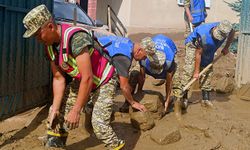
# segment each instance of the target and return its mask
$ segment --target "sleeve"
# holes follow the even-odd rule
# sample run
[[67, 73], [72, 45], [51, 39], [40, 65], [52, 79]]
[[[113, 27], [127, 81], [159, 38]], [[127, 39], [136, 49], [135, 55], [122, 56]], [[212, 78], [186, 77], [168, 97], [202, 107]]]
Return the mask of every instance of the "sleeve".
[[90, 35], [88, 33], [84, 32], [79, 32], [75, 33], [72, 37], [70, 42], [71, 44], [71, 49], [73, 56], [74, 57], [78, 56], [83, 50], [86, 46], [92, 46], [92, 39]]
[[167, 71], [168, 73], [172, 73], [171, 72], [176, 70], [177, 66], [176, 62], [175, 61], [174, 59], [170, 67]]
[[190, 0], [184, 0], [184, 6], [186, 7], [190, 7]]
[[193, 43], [196, 48], [202, 48], [202, 43], [201, 38], [202, 37], [198, 36], [197, 37], [194, 41]]
[[131, 65], [131, 61], [127, 56], [121, 55], [117, 55], [112, 58], [112, 59], [118, 75], [121, 76], [128, 78], [129, 76], [129, 69]]

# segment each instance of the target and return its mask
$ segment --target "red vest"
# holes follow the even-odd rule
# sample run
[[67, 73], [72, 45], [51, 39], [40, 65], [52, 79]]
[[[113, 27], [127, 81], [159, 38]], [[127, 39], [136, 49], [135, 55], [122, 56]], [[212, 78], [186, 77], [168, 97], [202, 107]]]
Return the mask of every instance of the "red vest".
[[[71, 54], [70, 41], [71, 37], [77, 32], [85, 32], [89, 34], [90, 34], [89, 31], [84, 28], [75, 26], [65, 25], [67, 24], [62, 24], [61, 27], [62, 28], [62, 32], [61, 36], [62, 38], [60, 43], [59, 54], [57, 54], [56, 50], [51, 46], [47, 46], [46, 49], [46, 53], [48, 57], [51, 61], [55, 61], [62, 71], [66, 72], [70, 76], [79, 80], [81, 79], [81, 75], [77, 67], [76, 60]], [[91, 58], [92, 69], [93, 75], [93, 83], [92, 90], [106, 83], [112, 78], [114, 71], [114, 67], [109, 63], [107, 59], [100, 54], [95, 48], [90, 48], [89, 51]]]

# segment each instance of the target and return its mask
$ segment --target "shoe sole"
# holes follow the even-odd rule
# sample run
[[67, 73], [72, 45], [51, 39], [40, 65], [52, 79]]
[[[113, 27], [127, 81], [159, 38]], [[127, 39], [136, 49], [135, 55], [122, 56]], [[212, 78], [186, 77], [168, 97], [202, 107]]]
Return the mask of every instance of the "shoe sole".
[[112, 150], [119, 150], [124, 147], [125, 143], [122, 144]]

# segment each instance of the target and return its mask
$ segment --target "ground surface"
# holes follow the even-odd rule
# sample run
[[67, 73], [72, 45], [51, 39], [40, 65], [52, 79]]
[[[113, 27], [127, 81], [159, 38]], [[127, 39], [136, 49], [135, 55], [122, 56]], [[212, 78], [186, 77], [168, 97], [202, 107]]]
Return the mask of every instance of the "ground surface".
[[[165, 115], [160, 121], [156, 122], [156, 126], [160, 124], [164, 124], [166, 129], [167, 127], [173, 124], [179, 128], [181, 135], [181, 141], [167, 145], [159, 145], [150, 139], [151, 130], [144, 132], [139, 131], [133, 128], [130, 123], [129, 115], [125, 113], [115, 113], [115, 119], [112, 124], [119, 137], [120, 137], [126, 140], [125, 150], [163, 150], [167, 149], [174, 150], [184, 149], [191, 150], [198, 150], [202, 149], [207, 150], [213, 149], [238, 150], [246, 150], [250, 149], [250, 122], [249, 118], [250, 114], [249, 108], [250, 106], [250, 102], [239, 100], [234, 94], [228, 95], [218, 94], [214, 92], [212, 94], [212, 98], [216, 108], [212, 110], [202, 108], [198, 102], [201, 99], [200, 92], [196, 90], [192, 95], [191, 101], [198, 103], [191, 104], [187, 111], [187, 113], [183, 115], [183, 120], [179, 122], [177, 121], [172, 113]], [[35, 116], [39, 109], [36, 109], [8, 119], [0, 123], [0, 150], [40, 150], [45, 149], [38, 137], [43, 136], [45, 132], [45, 124], [48, 110], [46, 106], [45, 108], [41, 110], [35, 119], [29, 124], [29, 120]], [[92, 135], [89, 135], [84, 128], [79, 128], [70, 132], [70, 133], [66, 149], [71, 150], [103, 150], [105, 146]], [[226, 72], [234, 73], [235, 63], [235, 57], [232, 55], [228, 55], [220, 60], [214, 67], [215, 73], [213, 83], [214, 86], [217, 80], [226, 74]], [[149, 90], [158, 91], [165, 95], [164, 90], [164, 85], [157, 87], [152, 85], [154, 79], [148, 76], [143, 90]], [[179, 49], [183, 49], [183, 33], [173, 33], [169, 34], [165, 33], [175, 41]], [[143, 37], [153, 35], [146, 33], [134, 35], [130, 35], [133, 40], [138, 41]], [[116, 98], [116, 109], [122, 105], [124, 99], [120, 94]], [[184, 57], [184, 50], [179, 54]], [[29, 125], [26, 129], [25, 126]]]

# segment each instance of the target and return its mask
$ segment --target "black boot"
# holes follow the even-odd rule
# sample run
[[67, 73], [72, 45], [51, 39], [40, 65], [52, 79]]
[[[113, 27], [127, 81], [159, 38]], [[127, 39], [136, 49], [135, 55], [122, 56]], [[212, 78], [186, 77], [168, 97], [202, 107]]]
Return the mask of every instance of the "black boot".
[[212, 102], [210, 100], [210, 91], [202, 90], [202, 104], [201, 102], [202, 106], [211, 107], [212, 109], [213, 105]]
[[175, 99], [174, 106], [174, 113], [177, 119], [177, 120], [181, 120], [182, 114], [182, 108], [181, 104], [182, 106], [181, 102], [181, 98], [176, 97]]
[[183, 96], [182, 103], [181, 108], [182, 106], [182, 109], [186, 110], [188, 106], [188, 92], [187, 90]]
[[46, 144], [46, 147], [50, 148], [48, 147], [64, 148], [66, 146], [66, 142], [68, 134], [68, 131], [67, 133], [64, 129], [59, 132], [61, 133], [55, 133], [51, 131], [47, 131], [47, 140], [45, 144]]

